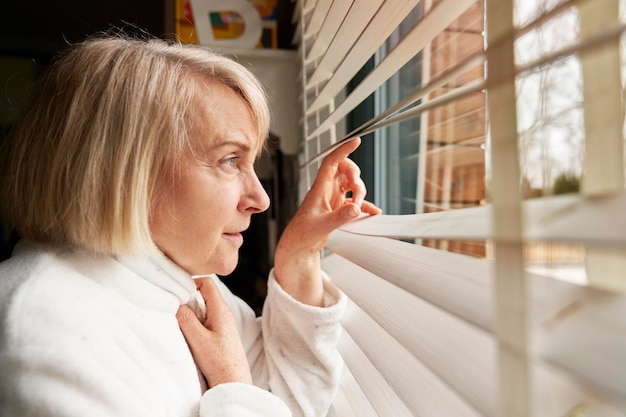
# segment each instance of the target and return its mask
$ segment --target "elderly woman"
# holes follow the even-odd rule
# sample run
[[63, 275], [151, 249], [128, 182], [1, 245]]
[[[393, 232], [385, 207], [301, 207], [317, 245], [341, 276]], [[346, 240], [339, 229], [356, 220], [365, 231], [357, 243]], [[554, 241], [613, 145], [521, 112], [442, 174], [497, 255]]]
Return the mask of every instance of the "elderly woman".
[[338, 148], [324, 160], [314, 184], [278, 243], [262, 318], [257, 319], [250, 307], [230, 293], [214, 274], [229, 274], [236, 267], [243, 231], [248, 228], [252, 215], [268, 209], [269, 201], [252, 167], [268, 135], [270, 115], [260, 83], [242, 66], [204, 48], [103, 36], [69, 48], [46, 72], [2, 150], [0, 164], [2, 214], [23, 238], [10, 259], [0, 264], [0, 414], [4, 416], [256, 416], [325, 416], [336, 390], [342, 362], [336, 350], [346, 298], [321, 272], [319, 253], [331, 231], [363, 213], [376, 214], [380, 210], [364, 200], [365, 190], [358, 168], [347, 157], [359, 144], [358, 138]]

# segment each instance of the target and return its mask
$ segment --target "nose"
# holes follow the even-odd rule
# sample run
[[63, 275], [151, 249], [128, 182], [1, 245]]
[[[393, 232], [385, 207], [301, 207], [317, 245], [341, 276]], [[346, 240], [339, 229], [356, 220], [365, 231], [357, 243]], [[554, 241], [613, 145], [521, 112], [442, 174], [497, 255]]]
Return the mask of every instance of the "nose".
[[260, 213], [266, 211], [270, 205], [270, 199], [263, 186], [262, 185], [260, 180], [253, 170], [248, 177], [246, 182], [245, 189], [240, 202], [240, 210], [250, 213]]

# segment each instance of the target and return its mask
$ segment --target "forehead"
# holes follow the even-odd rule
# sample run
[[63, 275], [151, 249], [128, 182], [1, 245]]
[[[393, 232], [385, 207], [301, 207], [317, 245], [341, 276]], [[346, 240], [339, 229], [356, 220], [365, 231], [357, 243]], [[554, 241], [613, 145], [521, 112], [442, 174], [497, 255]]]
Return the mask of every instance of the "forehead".
[[209, 81], [198, 86], [194, 95], [189, 113], [190, 135], [190, 145], [193, 151], [199, 151], [204, 152], [213, 150], [225, 143], [237, 143], [258, 155], [263, 147], [264, 140], [260, 134], [258, 122], [254, 118], [248, 103], [233, 89], [222, 83], [215, 81]]

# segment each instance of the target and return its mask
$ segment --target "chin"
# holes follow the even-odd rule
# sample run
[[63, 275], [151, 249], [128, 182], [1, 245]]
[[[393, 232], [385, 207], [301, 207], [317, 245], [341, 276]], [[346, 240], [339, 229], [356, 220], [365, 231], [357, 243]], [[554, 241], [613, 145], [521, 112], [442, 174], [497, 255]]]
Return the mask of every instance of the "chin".
[[215, 269], [216, 271], [215, 273], [218, 275], [225, 276], [230, 275], [236, 268], [238, 264], [238, 259], [237, 259], [232, 263], [226, 263], [222, 265], [221, 265]]

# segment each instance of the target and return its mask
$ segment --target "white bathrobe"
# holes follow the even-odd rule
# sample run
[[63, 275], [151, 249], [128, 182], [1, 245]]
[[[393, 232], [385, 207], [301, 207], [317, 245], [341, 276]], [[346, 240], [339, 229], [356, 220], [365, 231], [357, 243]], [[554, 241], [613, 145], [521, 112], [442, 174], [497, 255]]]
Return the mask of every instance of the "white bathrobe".
[[251, 309], [240, 299], [236, 297], [215, 277], [218, 286], [234, 313], [251, 368], [255, 386], [238, 383], [225, 383], [206, 391], [174, 315], [181, 303], [190, 304], [201, 317], [204, 305], [191, 277], [161, 254], [142, 260], [116, 259], [73, 251], [61, 251], [36, 243], [21, 241], [12, 257], [0, 265], [0, 417], [48, 416], [53, 417], [148, 417], [201, 416], [205, 417], [318, 416], [325, 415], [335, 394], [342, 365], [336, 346], [341, 331], [339, 322], [346, 305], [346, 297], [325, 279], [327, 308], [319, 308], [301, 304], [285, 293], [271, 274], [262, 319], [257, 319]]

